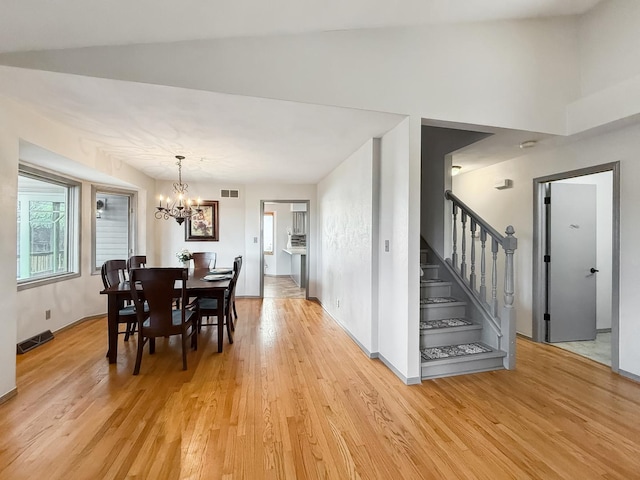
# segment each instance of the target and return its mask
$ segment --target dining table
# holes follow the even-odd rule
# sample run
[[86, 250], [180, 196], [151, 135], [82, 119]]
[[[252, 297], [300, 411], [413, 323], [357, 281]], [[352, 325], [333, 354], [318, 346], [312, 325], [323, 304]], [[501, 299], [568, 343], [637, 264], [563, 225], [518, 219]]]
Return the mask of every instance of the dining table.
[[[205, 279], [205, 277], [213, 278], [208, 268], [193, 269], [189, 267], [189, 274], [186, 285], [187, 295], [191, 297], [204, 297], [216, 299], [220, 308], [221, 316], [224, 312], [225, 292], [229, 289], [232, 273], [225, 276], [217, 275], [213, 276], [214, 280]], [[130, 281], [126, 280], [102, 290], [100, 294], [107, 295], [108, 299], [107, 305], [108, 315], [108, 351], [107, 356], [110, 364], [117, 363], [118, 333], [118, 311], [123, 302], [131, 299]], [[218, 351], [222, 351], [224, 328], [221, 328], [223, 320], [219, 318], [220, 326], [218, 330]], [[176, 297], [180, 296], [181, 289], [180, 280], [176, 284]], [[229, 267], [229, 272], [233, 271]]]

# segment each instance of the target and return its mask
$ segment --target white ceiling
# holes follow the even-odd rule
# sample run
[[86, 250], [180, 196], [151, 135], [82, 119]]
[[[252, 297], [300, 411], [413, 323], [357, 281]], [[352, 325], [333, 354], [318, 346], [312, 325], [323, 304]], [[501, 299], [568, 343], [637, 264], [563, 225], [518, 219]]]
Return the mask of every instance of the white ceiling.
[[154, 178], [175, 181], [177, 176], [175, 155], [184, 155], [183, 176], [186, 181], [211, 180], [228, 183], [316, 183], [372, 137], [379, 137], [405, 118], [399, 115], [282, 101], [104, 79], [0, 66], [0, 93], [27, 105], [51, 119], [79, 130], [86, 148], [90, 145], [114, 161], [123, 161]]
[[[404, 118], [392, 114], [280, 101], [0, 66], [0, 94], [14, 99], [53, 120], [80, 130], [86, 143], [108, 158], [128, 163], [154, 178], [175, 180], [177, 173], [174, 155], [185, 155], [183, 174], [186, 181], [208, 179], [231, 184], [258, 183], [316, 183], [370, 138], [380, 136]], [[18, 2], [3, 2], [0, 18], [0, 52], [124, 44], [164, 42], [195, 39], [311, 32], [330, 30], [476, 21], [581, 14], [601, 0], [369, 0], [277, 0], [270, 2], [258, 0], [183, 0], [179, 2], [163, 0], [111, 0], [107, 2], [88, 2], [84, 0], [22, 0]], [[526, 133], [496, 135], [467, 150], [459, 158], [475, 168], [506, 153], [506, 145], [512, 151], [515, 140], [526, 139]], [[28, 151], [37, 164], [38, 148]]]
[[337, 30], [459, 22], [466, 22], [579, 14], [593, 7], [599, 0], [319, 0], [112, 0], [99, 2], [83, 0], [21, 0], [17, 1], [3, 1], [0, 19], [0, 52], [53, 49], [88, 46], [164, 42], [210, 38], [273, 35]]

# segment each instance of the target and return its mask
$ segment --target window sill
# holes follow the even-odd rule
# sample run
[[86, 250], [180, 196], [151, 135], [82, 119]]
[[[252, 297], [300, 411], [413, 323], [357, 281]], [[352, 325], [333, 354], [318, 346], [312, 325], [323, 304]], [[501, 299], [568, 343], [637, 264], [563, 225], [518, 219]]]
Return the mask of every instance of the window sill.
[[19, 291], [38, 287], [46, 285], [64, 281], [79, 277], [82, 275], [78, 272], [73, 272], [44, 278], [25, 280], [17, 284], [17, 290]]

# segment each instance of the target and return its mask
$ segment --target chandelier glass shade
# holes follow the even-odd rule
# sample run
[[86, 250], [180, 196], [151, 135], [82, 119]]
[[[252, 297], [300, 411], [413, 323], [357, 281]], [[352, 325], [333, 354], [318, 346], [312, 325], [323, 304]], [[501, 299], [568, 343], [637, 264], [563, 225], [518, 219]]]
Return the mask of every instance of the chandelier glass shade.
[[168, 196], [165, 198], [161, 194], [159, 198], [159, 204], [156, 208], [155, 215], [155, 219], [165, 219], [174, 218], [178, 224], [182, 224], [187, 219], [203, 211], [200, 207], [201, 199], [195, 201], [188, 197], [188, 184], [182, 182], [181, 172], [183, 156], [176, 155], [178, 170], [178, 182], [173, 183], [173, 197]]

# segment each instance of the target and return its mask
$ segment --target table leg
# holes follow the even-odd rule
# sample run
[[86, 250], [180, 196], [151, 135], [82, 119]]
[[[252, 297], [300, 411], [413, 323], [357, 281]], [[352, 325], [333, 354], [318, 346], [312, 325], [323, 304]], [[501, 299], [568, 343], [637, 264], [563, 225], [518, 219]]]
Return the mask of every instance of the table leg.
[[117, 353], [118, 323], [117, 319], [118, 313], [118, 299], [116, 295], [108, 295], [108, 350], [107, 355], [109, 359], [109, 363], [117, 363]]

